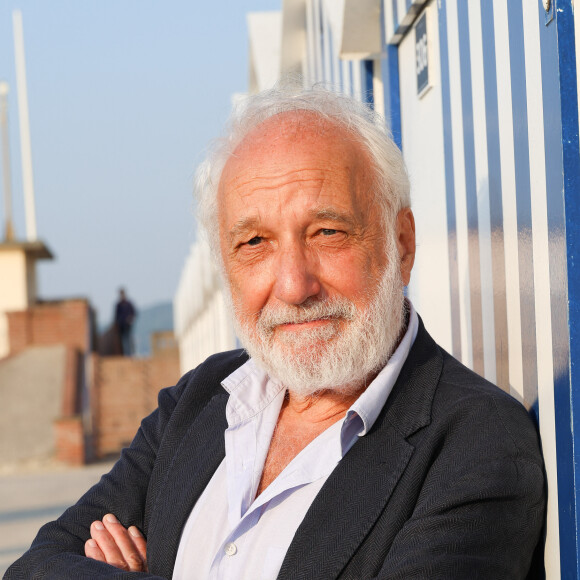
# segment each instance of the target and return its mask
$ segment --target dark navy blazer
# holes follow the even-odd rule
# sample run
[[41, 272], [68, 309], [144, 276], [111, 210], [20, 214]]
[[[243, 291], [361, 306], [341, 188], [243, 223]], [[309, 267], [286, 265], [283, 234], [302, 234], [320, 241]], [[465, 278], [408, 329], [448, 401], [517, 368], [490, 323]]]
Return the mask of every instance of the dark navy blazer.
[[[526, 579], [534, 550], [538, 545], [545, 516], [546, 490], [537, 433], [525, 409], [508, 395], [469, 370], [435, 344], [420, 322], [418, 335], [390, 397], [371, 430], [355, 444], [330, 475], [300, 525], [286, 555], [278, 578], [290, 580], [359, 579]], [[160, 391], [158, 409], [144, 420], [134, 440], [111, 471], [59, 519], [44, 526], [27, 553], [10, 567], [5, 578], [91, 579], [96, 578], [171, 578], [182, 529], [197, 499], [224, 457], [225, 408], [228, 396], [220, 381], [248, 359], [241, 350], [215, 355], [183, 377], [175, 387]], [[147, 537], [149, 573], [127, 573], [82, 556], [91, 523], [110, 511], [126, 526], [137, 525]]]

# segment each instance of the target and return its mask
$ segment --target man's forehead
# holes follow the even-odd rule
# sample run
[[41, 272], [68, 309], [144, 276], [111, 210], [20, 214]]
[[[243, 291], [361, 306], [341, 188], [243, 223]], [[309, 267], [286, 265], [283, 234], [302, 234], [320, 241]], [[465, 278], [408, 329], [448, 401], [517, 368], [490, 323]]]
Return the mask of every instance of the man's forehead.
[[[363, 173], [368, 174], [369, 155], [356, 136], [336, 121], [322, 117], [310, 111], [292, 111], [274, 115], [258, 125], [246, 135], [226, 161], [220, 178], [219, 193], [222, 194], [225, 183], [239, 182], [240, 179], [252, 179], [263, 172], [266, 165], [281, 175], [286, 169], [291, 170], [292, 164], [298, 157], [302, 160], [310, 155], [313, 161], [322, 161], [321, 170], [330, 169], [333, 173], [348, 172], [354, 175], [361, 164], [365, 165]], [[326, 163], [325, 157], [333, 164]]]
[[353, 136], [336, 120], [326, 118], [312, 111], [299, 110], [283, 112], [272, 116], [257, 125], [247, 133], [235, 150], [234, 155], [250, 147], [280, 140], [298, 138], [302, 140], [313, 140], [322, 139], [331, 134], [343, 133], [342, 137], [347, 139]]

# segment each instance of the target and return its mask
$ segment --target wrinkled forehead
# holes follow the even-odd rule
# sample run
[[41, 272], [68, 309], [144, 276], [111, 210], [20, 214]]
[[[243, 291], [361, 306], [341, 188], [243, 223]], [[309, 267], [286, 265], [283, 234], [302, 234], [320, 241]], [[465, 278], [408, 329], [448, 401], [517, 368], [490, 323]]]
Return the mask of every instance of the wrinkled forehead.
[[[218, 190], [218, 198], [223, 204], [225, 194], [234, 182], [241, 180], [251, 180], [254, 175], [263, 174], [266, 167], [271, 166], [278, 168], [282, 171], [296, 163], [299, 158], [302, 163], [309, 155], [313, 162], [324, 163], [325, 159], [349, 173], [353, 181], [362, 182], [371, 182], [375, 173], [370, 155], [358, 136], [338, 122], [309, 111], [291, 111], [272, 116], [252, 129], [235, 148], [225, 163], [220, 179]], [[366, 187], [361, 184], [360, 190], [371, 189], [370, 184]]]

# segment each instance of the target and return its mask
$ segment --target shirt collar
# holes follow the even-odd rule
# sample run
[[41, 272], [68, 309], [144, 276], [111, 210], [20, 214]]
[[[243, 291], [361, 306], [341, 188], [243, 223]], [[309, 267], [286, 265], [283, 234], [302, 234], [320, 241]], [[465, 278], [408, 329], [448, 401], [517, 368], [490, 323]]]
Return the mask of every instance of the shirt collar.
[[402, 339], [386, 365], [349, 409], [346, 416], [346, 421], [354, 412], [361, 418], [363, 426], [359, 435], [363, 436], [371, 429], [392, 390], [415, 339], [418, 331], [418, 316], [411, 302], [406, 299], [409, 315], [407, 329]]
[[249, 360], [224, 379], [221, 384], [230, 395], [226, 408], [226, 418], [230, 427], [248, 420], [260, 413], [270, 404], [285, 387], [277, 382], [270, 379], [267, 373], [256, 364], [253, 359]]

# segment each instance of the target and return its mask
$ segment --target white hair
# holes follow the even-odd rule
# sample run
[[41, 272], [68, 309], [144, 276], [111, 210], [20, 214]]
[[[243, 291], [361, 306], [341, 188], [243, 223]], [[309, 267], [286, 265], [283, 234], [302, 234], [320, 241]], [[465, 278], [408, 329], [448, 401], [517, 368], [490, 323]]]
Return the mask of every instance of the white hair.
[[218, 206], [217, 201], [219, 184], [223, 170], [229, 158], [238, 146], [251, 131], [272, 117], [283, 113], [304, 111], [319, 116], [321, 121], [333, 123], [349, 132], [368, 153], [375, 172], [373, 183], [375, 197], [384, 218], [386, 229], [391, 228], [398, 212], [405, 207], [410, 207], [410, 188], [408, 176], [401, 152], [387, 129], [383, 118], [366, 105], [352, 98], [332, 91], [320, 85], [307, 89], [297, 88], [296, 82], [284, 82], [272, 89], [253, 95], [239, 101], [234, 108], [227, 126], [226, 134], [214, 142], [206, 158], [198, 167], [195, 177], [194, 189], [198, 200], [198, 215], [200, 224], [205, 232], [212, 251], [221, 264], [219, 248]]

